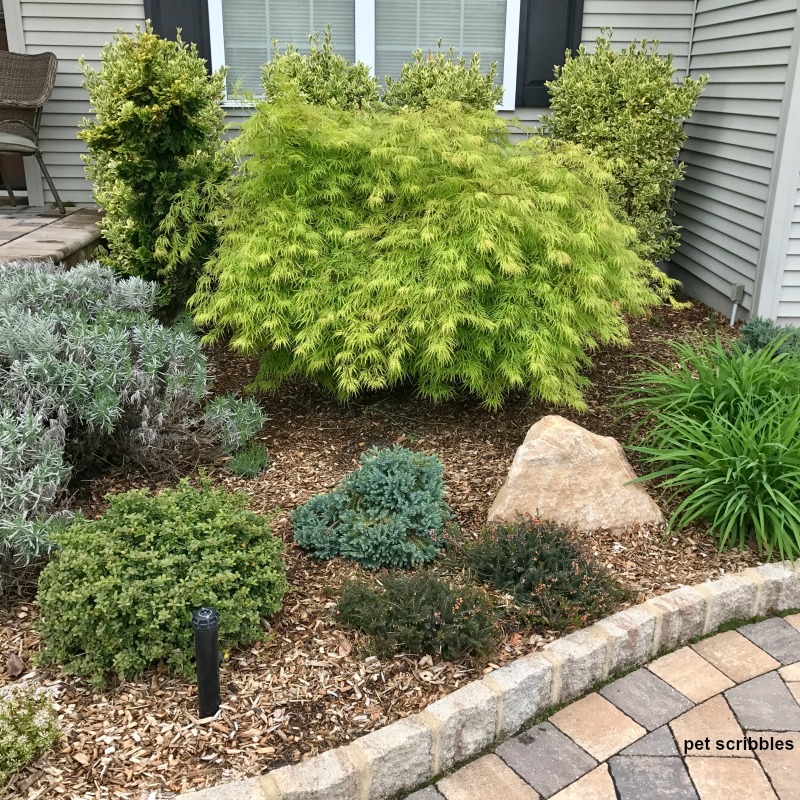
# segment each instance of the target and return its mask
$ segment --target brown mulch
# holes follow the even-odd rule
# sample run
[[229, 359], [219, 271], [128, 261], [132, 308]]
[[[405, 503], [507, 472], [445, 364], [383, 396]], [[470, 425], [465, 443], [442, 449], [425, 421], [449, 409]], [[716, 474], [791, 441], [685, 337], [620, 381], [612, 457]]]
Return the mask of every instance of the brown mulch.
[[[398, 444], [438, 454], [445, 468], [448, 501], [465, 535], [478, 531], [528, 428], [544, 414], [559, 413], [595, 432], [626, 440], [629, 423], [617, 420], [611, 404], [627, 374], [642, 368], [639, 357], [669, 358], [668, 339], [689, 340], [730, 333], [724, 320], [698, 303], [688, 310], [660, 309], [650, 317], [631, 322], [632, 348], [604, 348], [594, 355], [587, 412], [557, 409], [520, 397], [493, 413], [468, 398], [436, 405], [419, 400], [409, 388], [378, 394], [342, 406], [315, 387], [297, 381], [262, 399], [270, 418], [260, 437], [271, 453], [270, 469], [254, 481], [229, 476], [220, 462], [202, 463], [218, 481], [249, 493], [253, 510], [276, 513], [273, 530], [285, 540], [289, 580], [293, 588], [266, 641], [227, 655], [222, 670], [223, 707], [215, 721], [197, 720], [195, 686], [155, 669], [140, 679], [95, 690], [84, 681], [32, 666], [31, 656], [40, 648], [34, 604], [21, 602], [0, 611], [0, 669], [11, 652], [21, 656], [29, 673], [19, 680], [35, 679], [54, 691], [63, 738], [52, 752], [18, 775], [0, 798], [30, 800], [45, 798], [94, 799], [159, 797], [263, 772], [334, 747], [418, 710], [476, 677], [546, 643], [556, 632], [524, 630], [508, 624], [506, 640], [493, 662], [484, 669], [405, 656], [383, 661], [365, 655], [360, 636], [337, 625], [332, 615], [341, 581], [363, 571], [342, 559], [320, 563], [306, 557], [292, 542], [287, 513], [316, 493], [329, 491], [354, 467], [365, 448]], [[632, 602], [760, 562], [752, 551], [719, 554], [702, 529], [684, 531], [665, 540], [659, 531], [636, 529], [617, 536], [602, 532], [582, 537], [586, 547], [632, 592]], [[160, 487], [174, 482], [174, 476], [118, 472], [77, 486], [74, 502], [92, 516], [102, 511], [104, 493], [142, 486]], [[254, 362], [218, 347], [211, 353], [217, 392], [238, 391], [255, 376]], [[657, 486], [649, 488], [663, 505]], [[10, 679], [0, 672], [0, 686]]]

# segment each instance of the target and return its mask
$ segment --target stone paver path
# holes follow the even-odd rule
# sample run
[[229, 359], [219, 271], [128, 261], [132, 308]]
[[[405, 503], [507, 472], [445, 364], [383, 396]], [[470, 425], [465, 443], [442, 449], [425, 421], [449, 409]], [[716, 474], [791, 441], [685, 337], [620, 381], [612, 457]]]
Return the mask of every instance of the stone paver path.
[[499, 745], [494, 753], [482, 757], [410, 796], [407, 800], [541, 800], [731, 800], [800, 800], [800, 613], [786, 618], [773, 618], [716, 635], [662, 657], [563, 708], [547, 720]]

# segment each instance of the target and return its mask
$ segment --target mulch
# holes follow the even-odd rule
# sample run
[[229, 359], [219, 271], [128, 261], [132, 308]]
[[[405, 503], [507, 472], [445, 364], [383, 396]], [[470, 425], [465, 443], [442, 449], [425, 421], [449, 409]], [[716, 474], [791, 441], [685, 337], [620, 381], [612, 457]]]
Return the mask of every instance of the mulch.
[[[253, 510], [274, 514], [274, 532], [285, 541], [288, 575], [292, 588], [265, 641], [226, 655], [221, 674], [223, 708], [213, 721], [197, 720], [195, 686], [155, 668], [140, 679], [94, 689], [83, 680], [33, 666], [32, 657], [41, 646], [35, 627], [38, 612], [33, 602], [18, 601], [0, 611], [0, 657], [19, 654], [29, 671], [19, 680], [35, 680], [53, 692], [64, 737], [53, 751], [16, 776], [1, 797], [5, 800], [157, 798], [264, 772], [342, 744], [418, 710], [469, 681], [545, 644], [559, 634], [554, 631], [526, 629], [508, 621], [505, 641], [492, 663], [483, 668], [404, 655], [382, 660], [366, 654], [362, 637], [336, 623], [333, 611], [341, 582], [365, 572], [342, 559], [322, 563], [309, 558], [293, 543], [287, 514], [316, 493], [329, 491], [352, 469], [365, 449], [399, 444], [438, 455], [444, 465], [448, 501], [465, 536], [479, 531], [527, 429], [545, 414], [558, 413], [597, 433], [627, 439], [630, 422], [618, 419], [612, 404], [628, 375], [645, 367], [640, 358], [670, 359], [669, 340], [692, 341], [731, 333], [724, 319], [699, 303], [688, 309], [660, 308], [649, 317], [631, 321], [631, 347], [602, 349], [594, 354], [587, 410], [579, 413], [518, 397], [493, 413], [471, 398], [436, 404], [419, 400], [410, 387], [379, 393], [342, 405], [314, 386], [297, 381], [261, 398], [269, 419], [259, 438], [271, 452], [271, 466], [255, 480], [239, 479], [227, 473], [221, 460], [209, 461], [199, 454], [187, 469], [207, 468], [216, 481], [248, 493]], [[631, 603], [760, 562], [753, 551], [719, 553], [703, 529], [689, 529], [665, 539], [661, 531], [638, 528], [617, 536], [602, 531], [581, 537], [584, 547], [631, 591]], [[175, 483], [174, 474], [125, 470], [82, 481], [71, 501], [92, 517], [103, 511], [105, 493], [145, 486], [155, 489]], [[216, 393], [238, 392], [255, 377], [256, 365], [250, 359], [217, 347], [210, 352]], [[647, 487], [665, 508], [659, 487]], [[11, 679], [0, 673], [0, 686]]]

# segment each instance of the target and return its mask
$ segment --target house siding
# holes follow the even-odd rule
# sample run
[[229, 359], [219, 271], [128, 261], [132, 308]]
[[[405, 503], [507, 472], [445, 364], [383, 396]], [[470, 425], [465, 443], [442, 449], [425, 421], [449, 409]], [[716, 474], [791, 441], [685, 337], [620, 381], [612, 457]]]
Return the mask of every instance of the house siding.
[[[130, 32], [144, 20], [143, 0], [107, 0], [103, 2], [60, 0], [45, 2], [28, 2], [21, 0], [20, 7], [26, 52], [32, 54], [51, 50], [59, 59], [58, 76], [52, 96], [43, 113], [41, 127], [41, 143], [45, 162], [63, 200], [78, 203], [91, 203], [91, 184], [86, 180], [80, 155], [85, 152], [84, 144], [75, 136], [81, 120], [91, 112], [77, 61], [82, 55], [94, 66], [98, 65], [99, 51], [118, 29]], [[45, 202], [52, 202], [52, 195], [43, 183]]]
[[793, 207], [787, 258], [782, 281], [777, 317], [777, 323], [782, 324], [789, 324], [800, 326], [800, 176], [799, 178], [796, 199]]
[[681, 156], [686, 165], [686, 177], [676, 191], [677, 224], [682, 227], [680, 249], [672, 256], [670, 272], [685, 283], [690, 294], [723, 310], [730, 310], [729, 292], [733, 284], [743, 284], [746, 290], [742, 306], [745, 314], [751, 309], [771, 186], [797, 15], [798, 0], [698, 0], [690, 64], [692, 75], [708, 74], [710, 79], [691, 119], [685, 125], [688, 138]]

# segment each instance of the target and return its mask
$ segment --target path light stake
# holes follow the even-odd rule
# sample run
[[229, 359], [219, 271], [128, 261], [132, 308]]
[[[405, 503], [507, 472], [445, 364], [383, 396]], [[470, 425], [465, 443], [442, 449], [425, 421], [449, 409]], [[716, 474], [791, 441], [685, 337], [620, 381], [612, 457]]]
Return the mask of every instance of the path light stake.
[[196, 663], [198, 686], [198, 695], [199, 717], [202, 719], [214, 716], [220, 707], [218, 635], [219, 614], [215, 609], [203, 607], [193, 612], [191, 621], [195, 639]]

